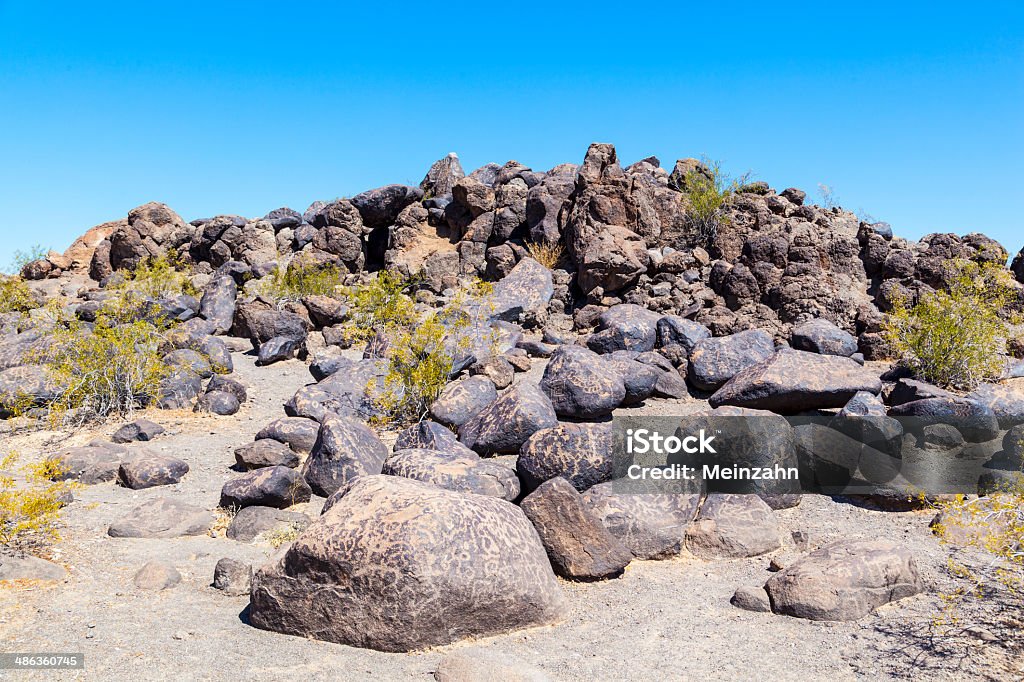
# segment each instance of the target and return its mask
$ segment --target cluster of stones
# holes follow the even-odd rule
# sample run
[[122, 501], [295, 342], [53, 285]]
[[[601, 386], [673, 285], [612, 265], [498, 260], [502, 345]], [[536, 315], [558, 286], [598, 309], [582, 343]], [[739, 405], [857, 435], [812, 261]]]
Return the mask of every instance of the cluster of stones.
[[[1024, 400], [1011, 386], [990, 384], [962, 397], [868, 364], [885, 351], [879, 333], [882, 313], [896, 296], [944, 286], [948, 258], [1005, 262], [1006, 251], [981, 235], [934, 235], [915, 245], [895, 238], [884, 224], [865, 224], [847, 212], [806, 205], [799, 189], [774, 192], [762, 182], [742, 187], [713, 239], [698, 244], [684, 205], [687, 177], [704, 169], [690, 158], [666, 172], [651, 158], [622, 169], [611, 146], [594, 144], [582, 163], [539, 173], [513, 161], [464, 174], [454, 154], [433, 165], [420, 187], [391, 185], [298, 212], [281, 208], [256, 221], [228, 215], [186, 223], [164, 205], [148, 204], [92, 236], [91, 277], [102, 281], [148, 256], [173, 250], [194, 262], [203, 300], [181, 302], [180, 345], [168, 353], [177, 374], [161, 403], [176, 407], [197, 399], [202, 408], [228, 413], [246, 398], [228, 379], [212, 376], [214, 361], [229, 367], [224, 335], [251, 340], [261, 365], [306, 356], [314, 380], [289, 399], [283, 415], [235, 451], [234, 473], [221, 490], [220, 506], [238, 509], [227, 536], [243, 542], [289, 526], [298, 538], [269, 564], [253, 572], [228, 562], [217, 568], [224, 589], [250, 594], [249, 621], [264, 629], [390, 651], [411, 650], [558, 621], [567, 607], [558, 579], [600, 581], [620, 576], [631, 562], [690, 554], [705, 560], [757, 556], [804, 544], [783, 536], [775, 510], [799, 504], [800, 496], [768, 485], [756, 495], [702, 494], [698, 489], [628, 495], [616, 487], [610, 414], [645, 401], [696, 396], [708, 399], [707, 423], [737, 415], [763, 417], [726, 451], [801, 469], [801, 478], [823, 487], [853, 474], [871, 480], [876, 461], [862, 439], [838, 437], [867, 429], [887, 456], [996, 452], [991, 471], [1009, 471], [1022, 455], [1011, 435]], [[464, 274], [497, 280], [491, 299], [471, 331], [475, 338], [427, 419], [401, 432], [390, 448], [367, 423], [378, 414], [373, 392], [386, 372], [387, 344], [371, 342], [360, 357], [344, 348], [345, 303], [318, 295], [279, 306], [259, 298], [248, 283], [269, 275], [282, 251], [342, 266], [354, 277], [379, 266], [419, 276], [418, 303], [441, 301]], [[737, 606], [823, 620], [853, 619], [922, 589], [915, 561], [905, 548], [883, 541], [851, 540], [805, 552], [761, 587], [737, 590]], [[139, 464], [111, 444], [96, 444], [87, 453], [67, 453], [70, 471], [83, 482], [117, 479], [130, 487], [173, 478], [180, 466], [156, 457]], [[212, 520], [207, 510], [162, 498], [144, 504], [108, 530], [112, 536], [166, 537], [205, 532]], [[932, 428], [921, 439], [903, 433], [896, 416], [970, 418], [963, 429]], [[15, 359], [46, 339], [28, 331], [0, 338], [0, 361], [23, 371]], [[526, 243], [563, 244], [569, 260], [551, 270], [529, 256]], [[779, 415], [829, 410], [833, 422], [794, 427]], [[825, 437], [837, 440], [836, 456], [827, 467], [806, 454]], [[287, 508], [324, 497], [322, 514], [314, 521]], [[63, 273], [62, 263], [50, 261], [25, 273], [42, 279]], [[103, 295], [100, 288], [83, 292], [80, 317]], [[139, 580], [161, 583], [174, 578], [152, 570]], [[538, 360], [547, 363], [540, 378], [527, 373]]]

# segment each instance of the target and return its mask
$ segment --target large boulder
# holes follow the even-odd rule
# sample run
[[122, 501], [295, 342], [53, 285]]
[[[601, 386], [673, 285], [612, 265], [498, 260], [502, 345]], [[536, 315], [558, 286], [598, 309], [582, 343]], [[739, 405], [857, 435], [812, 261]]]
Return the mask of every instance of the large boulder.
[[351, 204], [358, 210], [364, 225], [371, 229], [386, 227], [394, 224], [402, 210], [407, 206], [421, 200], [423, 196], [423, 190], [419, 188], [393, 184], [360, 193], [350, 199]]
[[200, 304], [200, 315], [206, 320], [212, 323], [216, 334], [226, 334], [233, 327], [238, 292], [238, 288], [234, 280], [230, 276], [222, 275], [216, 277], [205, 287]]
[[453, 152], [433, 164], [419, 186], [424, 192], [425, 196], [433, 198], [451, 194], [454, 185], [466, 175], [462, 167], [457, 154]]
[[532, 258], [527, 257], [522, 259], [508, 274], [494, 285], [493, 291], [485, 303], [487, 313], [493, 319], [516, 322], [526, 313], [535, 313], [545, 310], [554, 292], [552, 272]]
[[178, 483], [189, 470], [189, 465], [181, 459], [166, 455], [146, 452], [136, 454], [127, 461], [121, 463], [118, 473], [118, 483], [124, 487], [136, 490]]
[[553, 427], [557, 424], [557, 416], [550, 400], [537, 385], [522, 383], [507, 390], [474, 417], [459, 428], [459, 441], [481, 454], [515, 453], [529, 437], [541, 429]]
[[117, 477], [120, 464], [130, 457], [128, 449], [121, 445], [94, 441], [88, 445], [80, 447], [73, 447], [60, 452], [52, 458], [59, 472], [56, 478], [60, 480], [73, 480], [84, 485], [90, 485], [113, 480]]
[[501, 463], [481, 459], [474, 453], [469, 456], [432, 450], [418, 449], [398, 450], [384, 462], [382, 473], [429, 483], [451, 490], [501, 498], [510, 501], [516, 500], [520, 492], [520, 483], [512, 469]]
[[321, 426], [319, 422], [311, 419], [299, 417], [286, 417], [275, 420], [264, 427], [257, 433], [255, 439], [272, 439], [286, 444], [294, 451], [301, 454], [307, 454], [311, 452], [316, 443]]
[[127, 224], [118, 226], [110, 235], [109, 264], [115, 270], [133, 268], [147, 258], [162, 256], [188, 242], [196, 230], [166, 205], [153, 202], [134, 208], [129, 212]]
[[999, 420], [992, 408], [976, 400], [954, 396], [946, 398], [927, 398], [897, 405], [890, 410], [890, 416], [903, 418], [912, 417], [916, 419], [909, 423], [922, 428], [930, 424], [945, 424], [954, 426], [967, 441], [979, 443], [990, 441], [998, 437], [1000, 429]]
[[689, 356], [688, 380], [698, 389], [706, 391], [716, 391], [742, 370], [770, 358], [775, 352], [775, 346], [771, 336], [762, 330], [750, 330], [728, 336], [702, 339], [696, 342]]
[[464, 638], [494, 635], [525, 627], [552, 624], [561, 618], [565, 609], [563, 597], [535, 529], [517, 507], [500, 499], [451, 491], [394, 476], [369, 476], [358, 480], [274, 562], [260, 569], [253, 578], [249, 620], [256, 628], [386, 651], [401, 652], [448, 644]]
[[910, 550], [889, 540], [845, 540], [811, 552], [768, 580], [765, 587], [769, 595], [773, 611], [781, 614], [821, 621], [844, 621], [860, 619], [881, 605], [920, 593], [923, 588], [916, 561]]
[[544, 483], [521, 502], [521, 508], [537, 530], [556, 572], [564, 577], [580, 580], [601, 580], [619, 575], [632, 559], [632, 553], [621, 544], [583, 504], [579, 492], [565, 479], [557, 477]]
[[1010, 428], [1015, 425], [1024, 423], [1024, 380], [1014, 379], [1003, 383], [995, 384], [987, 383], [981, 385], [969, 394], [969, 398], [978, 402], [990, 409], [994, 412], [1002, 428]]
[[560, 416], [581, 419], [591, 419], [607, 415], [622, 403], [626, 395], [624, 382], [614, 367], [590, 350], [577, 346], [562, 346], [553, 354], [540, 383], [540, 388], [550, 399], [556, 413]]
[[344, 485], [359, 476], [380, 474], [389, 450], [369, 427], [353, 419], [342, 417], [329, 417], [323, 422], [317, 442], [303, 466], [303, 477], [317, 495], [327, 497]]
[[556, 426], [537, 431], [525, 442], [519, 452], [516, 467], [525, 492], [532, 491], [551, 478], [558, 477], [566, 478], [580, 493], [595, 485], [611, 481], [615, 473], [614, 449], [615, 435], [609, 423], [561, 423]]
[[727, 405], [769, 410], [784, 414], [821, 409], [841, 408], [861, 390], [875, 395], [882, 391], [882, 383], [877, 374], [850, 359], [787, 349], [783, 349], [768, 359], [741, 371], [709, 399], [712, 407]]
[[274, 466], [253, 470], [236, 477], [225, 483], [221, 491], [220, 506], [226, 508], [242, 508], [250, 506], [266, 506], [282, 509], [310, 500], [311, 494], [310, 488], [296, 470], [285, 466]]

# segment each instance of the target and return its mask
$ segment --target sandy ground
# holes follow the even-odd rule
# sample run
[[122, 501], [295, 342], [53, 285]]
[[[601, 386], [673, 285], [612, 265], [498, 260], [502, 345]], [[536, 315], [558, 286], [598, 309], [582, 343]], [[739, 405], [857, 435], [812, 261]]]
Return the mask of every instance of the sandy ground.
[[[250, 440], [266, 422], [283, 415], [281, 404], [310, 379], [306, 366], [298, 360], [257, 369], [249, 355], [235, 354], [236, 377], [248, 386], [251, 400], [235, 418], [198, 417], [184, 413], [148, 415], [169, 429], [148, 447], [185, 459], [192, 469], [179, 485], [133, 492], [108, 483], [79, 489], [67, 513], [63, 538], [52, 557], [70, 570], [64, 583], [0, 586], [0, 652], [52, 651], [85, 653], [85, 671], [33, 673], [0, 671], [0, 679], [353, 680], [428, 680], [444, 653], [455, 650], [496, 652], [539, 668], [556, 680], [805, 680], [898, 677], [912, 679], [1013, 678], [989, 649], [972, 648], [972, 656], [954, 661], [921, 655], [923, 640], [917, 636], [936, 615], [948, 552], [928, 530], [931, 512], [884, 513], [821, 497], [806, 497], [798, 508], [778, 512], [787, 535], [797, 529], [809, 534], [811, 548], [844, 538], [883, 537], [902, 541], [914, 550], [931, 592], [883, 608], [859, 622], [827, 624], [739, 610], [728, 603], [736, 586], [764, 584], [770, 557], [710, 562], [687, 558], [656, 562], [635, 561], [619, 579], [593, 584], [562, 583], [572, 605], [567, 619], [560, 624], [414, 654], [388, 654], [263, 632], [243, 622], [247, 597], [229, 597], [211, 587], [214, 565], [223, 556], [261, 565], [275, 552], [269, 544], [247, 545], [222, 537], [204, 536], [166, 540], [109, 538], [106, 527], [141, 501], [166, 495], [214, 510], [222, 484], [232, 475], [233, 449]], [[184, 577], [178, 587], [155, 594], [140, 591], [132, 585], [133, 574], [154, 557], [171, 561]], [[84, 432], [46, 445], [54, 435], [40, 433], [0, 437], [23, 454], [38, 456], [67, 444], [85, 443], [97, 434]], [[650, 403], [660, 413], [691, 411], [701, 403], [692, 399]], [[299, 509], [315, 516], [323, 501], [316, 498]], [[797, 550], [790, 546], [778, 553], [786, 558]], [[540, 376], [538, 364], [527, 376]], [[117, 424], [100, 432], [108, 436]]]

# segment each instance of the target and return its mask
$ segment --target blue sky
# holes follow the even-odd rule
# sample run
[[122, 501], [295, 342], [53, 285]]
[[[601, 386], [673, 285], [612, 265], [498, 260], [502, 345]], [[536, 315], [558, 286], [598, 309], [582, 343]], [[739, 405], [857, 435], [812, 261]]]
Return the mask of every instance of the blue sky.
[[747, 171], [777, 187], [798, 186], [813, 194], [819, 182], [832, 186], [840, 204], [890, 222], [897, 234], [915, 238], [932, 231], [985, 232], [1016, 252], [1024, 243], [1020, 210], [1024, 165], [1024, 3], [793, 3], [589, 3], [575, 7], [553, 3], [336, 3], [182, 2], [168, 3], [43, 3], [0, 0], [0, 265], [16, 250], [38, 243], [61, 250], [92, 225], [124, 216], [130, 208], [150, 200], [165, 201], [188, 220], [224, 212], [255, 216], [285, 204], [301, 210], [314, 200], [335, 198], [391, 182], [417, 183], [434, 159], [457, 150], [466, 169], [513, 158], [538, 169], [581, 160], [590, 141], [613, 142], [626, 163], [654, 153], [669, 167], [675, 158], [708, 155], [736, 175]]

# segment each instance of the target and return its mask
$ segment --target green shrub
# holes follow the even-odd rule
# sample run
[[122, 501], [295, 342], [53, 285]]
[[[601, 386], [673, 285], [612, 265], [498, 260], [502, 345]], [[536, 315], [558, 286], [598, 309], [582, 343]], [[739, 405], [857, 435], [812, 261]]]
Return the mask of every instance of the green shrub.
[[6, 276], [0, 275], [0, 314], [7, 313], [23, 313], [38, 307], [34, 297], [24, 281], [19, 276]]
[[260, 284], [258, 293], [265, 298], [278, 304], [299, 301], [304, 297], [313, 295], [336, 296], [342, 286], [343, 272], [336, 264], [311, 264], [299, 259], [294, 259], [285, 267], [278, 266]]
[[981, 264], [965, 261], [950, 261], [953, 272], [948, 289], [925, 294], [914, 306], [903, 300], [895, 300], [893, 309], [887, 317], [883, 331], [885, 339], [899, 361], [924, 380], [946, 387], [968, 390], [984, 381], [998, 379], [1005, 368], [1004, 356], [1010, 331], [1008, 323], [1002, 316], [1004, 308], [1011, 299], [1012, 292], [1010, 276], [1004, 268], [996, 264]]
[[[48, 543], [59, 539], [58, 528], [62, 496], [73, 485], [65, 482], [53, 482], [63, 473], [55, 460], [45, 460], [39, 463], [17, 466], [17, 453], [10, 453], [0, 460], [0, 547], [31, 551], [37, 550]], [[22, 484], [15, 480], [13, 473], [20, 473], [23, 478]]]
[[184, 294], [196, 297], [199, 293], [191, 281], [191, 268], [173, 254], [166, 255], [144, 259], [133, 269], [120, 272], [122, 279], [109, 287], [110, 290], [129, 292], [152, 299], [173, 298]]
[[683, 196], [686, 203], [686, 223], [699, 244], [703, 246], [711, 246], [716, 238], [720, 227], [729, 223], [728, 217], [724, 215], [724, 210], [728, 203], [741, 185], [747, 181], [746, 177], [736, 180], [729, 179], [722, 171], [719, 162], [704, 159], [702, 168], [692, 169], [685, 174], [683, 185]]
[[352, 341], [372, 339], [379, 331], [389, 336], [402, 330], [410, 329], [418, 320], [413, 299], [407, 292], [412, 284], [399, 274], [388, 271], [379, 271], [368, 283], [350, 287], [344, 290], [344, 296], [350, 306], [349, 317], [345, 325], [346, 336]]
[[12, 274], [17, 275], [21, 272], [24, 267], [30, 263], [45, 258], [50, 250], [40, 245], [33, 245], [27, 251], [17, 250], [15, 251], [8, 271]]

